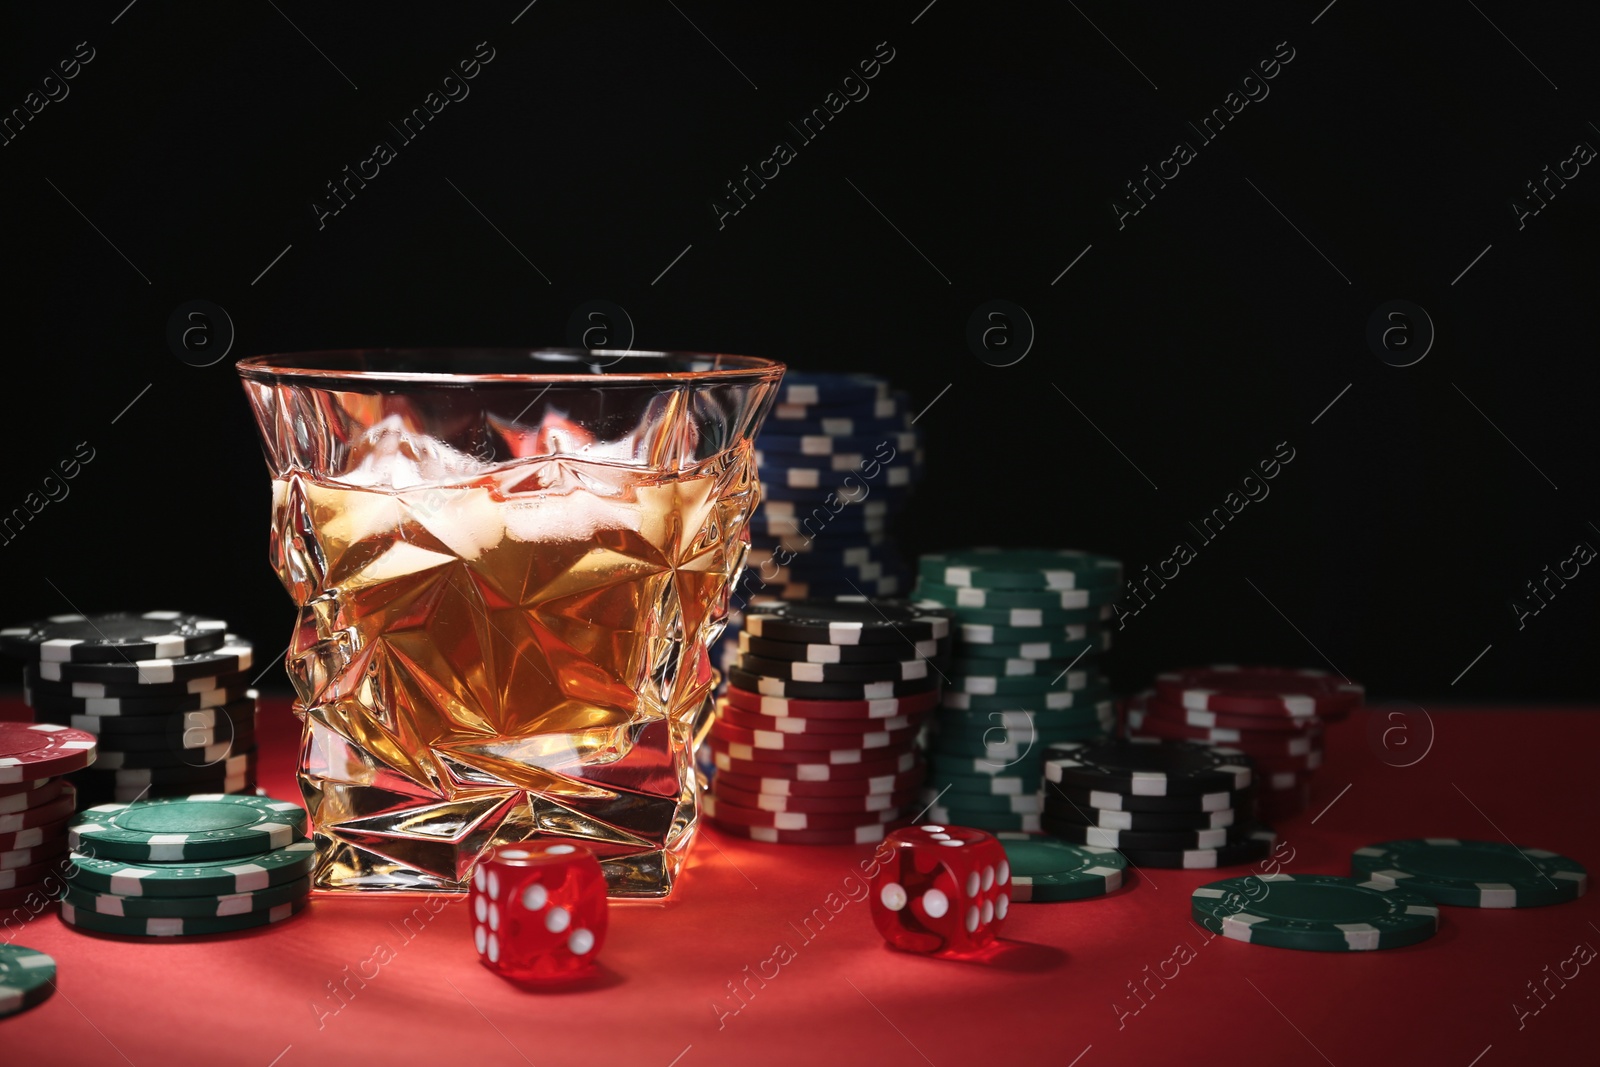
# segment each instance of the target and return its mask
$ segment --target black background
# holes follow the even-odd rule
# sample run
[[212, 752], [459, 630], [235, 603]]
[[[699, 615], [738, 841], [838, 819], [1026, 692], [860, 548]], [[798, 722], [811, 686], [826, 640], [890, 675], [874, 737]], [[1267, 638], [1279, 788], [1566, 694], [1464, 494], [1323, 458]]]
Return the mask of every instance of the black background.
[[[1591, 700], [1598, 576], [1586, 569], [1520, 630], [1511, 603], [1526, 582], [1600, 537], [1593, 458], [1597, 169], [1588, 165], [1520, 229], [1511, 201], [1581, 140], [1597, 147], [1592, 8], [1474, 3], [986, 4], [920, 0], [866, 5], [661, 3], [195, 4], [16, 5], [0, 12], [0, 107], [9, 113], [85, 40], [95, 58], [1, 150], [10, 456], [0, 475], [0, 511], [20, 507], [81, 441], [95, 450], [62, 500], [48, 504], [1, 548], [9, 621], [64, 611], [170, 606], [225, 616], [272, 661], [287, 638], [293, 609], [266, 564], [268, 481], [232, 362], [243, 355], [324, 347], [441, 344], [564, 345], [569, 313], [590, 298], [627, 308], [639, 346], [748, 352], [808, 368], [879, 371], [912, 392], [927, 439], [929, 478], [901, 527], [908, 552], [977, 543], [1069, 545], [1115, 553], [1136, 573], [1187, 539], [1199, 553], [1118, 635], [1113, 680], [1132, 687], [1164, 667], [1219, 660], [1332, 665], [1386, 700]], [[393, 162], [320, 230], [310, 205], [345, 165], [354, 165], [484, 40], [495, 57]], [[814, 142], [721, 228], [711, 202], [827, 96], [882, 41], [894, 56]], [[1038, 335], [1022, 362], [994, 368], [967, 348], [968, 315], [996, 297], [1025, 307]], [[227, 359], [190, 367], [165, 342], [169, 314], [196, 297], [225, 307], [237, 332]], [[1391, 367], [1365, 341], [1369, 315], [1394, 298], [1425, 307], [1438, 336], [1421, 363]], [[1202, 546], [1190, 527], [1286, 440], [1296, 457], [1212, 544]], [[1186, 126], [1209, 112], [1282, 42], [1294, 56], [1211, 144]], [[1120, 228], [1111, 202], [1185, 139], [1198, 157]]]

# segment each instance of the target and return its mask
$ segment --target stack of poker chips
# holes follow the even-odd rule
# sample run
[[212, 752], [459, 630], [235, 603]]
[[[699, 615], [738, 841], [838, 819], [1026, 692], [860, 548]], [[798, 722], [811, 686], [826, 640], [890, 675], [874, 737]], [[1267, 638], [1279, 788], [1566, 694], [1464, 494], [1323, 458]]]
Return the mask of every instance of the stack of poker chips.
[[1258, 861], [1269, 855], [1276, 835], [1253, 820], [1256, 776], [1247, 756], [1191, 742], [1137, 738], [1088, 742], [1064, 742], [1047, 746], [1042, 830], [1067, 842], [1115, 849], [1136, 867], [1188, 868], [1225, 866]]
[[279, 922], [302, 910], [309, 901], [315, 848], [304, 836], [306, 812], [297, 805], [264, 797], [216, 794], [102, 805], [86, 809], [71, 830], [70, 886], [62, 897], [60, 916], [65, 923], [81, 930], [130, 936], [165, 937], [229, 933]]
[[94, 735], [99, 741], [96, 765], [74, 776], [82, 804], [197, 793], [238, 793], [255, 790], [256, 692], [248, 687], [252, 657], [251, 644], [227, 633], [225, 622], [177, 612], [61, 615], [0, 632], [0, 649], [29, 661], [24, 671], [24, 700], [32, 707], [36, 721], [69, 726]]
[[705, 742], [713, 774], [702, 808], [708, 820], [723, 832], [769, 843], [804, 844], [873, 843], [917, 813], [917, 794], [925, 769], [914, 748], [923, 717], [936, 706], [951, 624], [947, 614], [895, 600], [841, 597], [770, 604], [747, 613], [737, 659], [728, 669], [729, 688], [717, 704]]
[[77, 793], [64, 775], [88, 766], [96, 757], [96, 740], [91, 734], [52, 724], [0, 722], [0, 909], [28, 906], [31, 899], [46, 900], [60, 883], [58, 877], [67, 852], [69, 826], [74, 819]]
[[1010, 550], [985, 548], [921, 556], [915, 602], [947, 609], [956, 620], [954, 658], [929, 743], [930, 782], [926, 796], [928, 819], [996, 831], [1039, 831], [1042, 752], [1049, 743], [1106, 737], [1114, 729], [1115, 711], [1107, 682], [1097, 669], [1096, 656], [1109, 648], [1110, 634], [1104, 626], [1121, 580], [1122, 565], [1114, 559], [1076, 550]]
[[1127, 736], [1186, 740], [1225, 747], [1249, 755], [1260, 777], [1256, 806], [1262, 818], [1273, 821], [1299, 814], [1310, 805], [1312, 775], [1323, 761], [1325, 723], [1344, 719], [1364, 700], [1362, 687], [1321, 671], [1266, 667], [1241, 667], [1224, 665], [1166, 673], [1157, 677], [1155, 688], [1131, 700], [1127, 708]]

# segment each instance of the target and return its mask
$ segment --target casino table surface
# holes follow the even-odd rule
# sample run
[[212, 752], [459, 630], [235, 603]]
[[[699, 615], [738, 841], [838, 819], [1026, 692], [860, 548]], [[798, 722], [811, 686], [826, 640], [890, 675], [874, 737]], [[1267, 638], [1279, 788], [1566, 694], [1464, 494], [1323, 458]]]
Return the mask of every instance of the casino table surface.
[[[1189, 891], [1207, 881], [1251, 872], [1147, 870], [1104, 899], [1013, 907], [1001, 951], [982, 963], [943, 962], [889, 951], [874, 930], [854, 872], [871, 848], [755, 845], [708, 830], [695, 844], [688, 870], [670, 903], [614, 906], [600, 975], [573, 987], [531, 992], [508, 984], [477, 964], [461, 899], [316, 897], [306, 914], [269, 929], [173, 944], [104, 939], [67, 929], [52, 913], [7, 915], [4, 939], [49, 953], [59, 963], [59, 991], [41, 1006], [0, 1022], [0, 1064], [268, 1065], [335, 1064], [618, 1064], [689, 1067], [711, 1064], [1027, 1064], [1288, 1063], [1450, 1065], [1552, 1064], [1597, 1058], [1592, 1020], [1600, 1000], [1600, 893], [1564, 905], [1508, 911], [1444, 908], [1439, 935], [1415, 947], [1347, 955], [1284, 950], [1213, 938], [1189, 919]], [[1328, 760], [1316, 779], [1311, 810], [1278, 826], [1285, 872], [1346, 874], [1351, 850], [1383, 839], [1431, 836], [1504, 840], [1558, 851], [1600, 869], [1595, 753], [1600, 750], [1600, 708], [1365, 710], [1330, 728]], [[262, 706], [262, 779], [274, 796], [291, 799], [297, 724], [285, 699]], [[13, 701], [0, 716], [26, 715]]]

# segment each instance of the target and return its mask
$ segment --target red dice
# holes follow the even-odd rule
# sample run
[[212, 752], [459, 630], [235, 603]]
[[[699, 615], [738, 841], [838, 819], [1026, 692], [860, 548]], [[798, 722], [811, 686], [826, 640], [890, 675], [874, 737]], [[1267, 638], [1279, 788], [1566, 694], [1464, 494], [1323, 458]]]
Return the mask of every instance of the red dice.
[[498, 846], [476, 864], [469, 896], [474, 942], [482, 963], [504, 977], [519, 981], [577, 977], [590, 971], [605, 937], [608, 915], [607, 887], [602, 870], [594, 855], [581, 845], [565, 841], [527, 841]]
[[928, 824], [899, 829], [888, 835], [878, 853], [879, 867], [869, 902], [875, 925], [891, 946], [907, 951], [957, 957], [977, 955], [996, 941], [1010, 903], [1010, 868], [1002, 845], [989, 833], [969, 828]]

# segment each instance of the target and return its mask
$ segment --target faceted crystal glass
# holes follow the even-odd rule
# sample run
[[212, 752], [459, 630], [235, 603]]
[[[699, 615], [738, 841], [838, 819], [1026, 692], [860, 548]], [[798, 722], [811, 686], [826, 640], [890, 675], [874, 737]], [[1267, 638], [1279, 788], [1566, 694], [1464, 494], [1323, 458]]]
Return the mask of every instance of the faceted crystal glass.
[[464, 890], [477, 857], [499, 844], [534, 838], [577, 838], [601, 860], [612, 897], [668, 896], [695, 831], [697, 811], [690, 731], [714, 684], [706, 647], [720, 633], [748, 543], [746, 525], [759, 496], [752, 443], [784, 370], [777, 362], [723, 355], [545, 350], [366, 350], [257, 357], [237, 364], [262, 436], [272, 479], [271, 563], [300, 610], [286, 661], [303, 727], [298, 779], [315, 827], [317, 888], [335, 890]]

